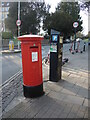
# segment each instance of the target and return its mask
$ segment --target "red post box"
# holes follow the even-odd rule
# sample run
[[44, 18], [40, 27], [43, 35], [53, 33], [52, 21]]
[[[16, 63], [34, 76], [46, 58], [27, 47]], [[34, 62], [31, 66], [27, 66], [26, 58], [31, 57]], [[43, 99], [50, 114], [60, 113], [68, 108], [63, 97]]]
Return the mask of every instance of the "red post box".
[[23, 84], [24, 96], [27, 97], [38, 97], [44, 94], [43, 90], [43, 86], [42, 71], [42, 59], [41, 44], [41, 40], [43, 40], [43, 37], [42, 36], [34, 35], [24, 35], [17, 38], [21, 41], [22, 60], [23, 74]]

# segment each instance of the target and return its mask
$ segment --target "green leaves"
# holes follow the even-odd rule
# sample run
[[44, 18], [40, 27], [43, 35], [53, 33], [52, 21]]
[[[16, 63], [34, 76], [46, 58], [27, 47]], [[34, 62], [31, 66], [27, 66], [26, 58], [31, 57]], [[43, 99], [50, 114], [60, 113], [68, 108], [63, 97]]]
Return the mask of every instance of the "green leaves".
[[[46, 18], [46, 15], [49, 11], [50, 6], [49, 5], [45, 6], [47, 5], [43, 2], [44, 3], [40, 2], [21, 2], [20, 5], [20, 15], [21, 23], [21, 27], [19, 28], [21, 28], [20, 32], [21, 30], [21, 35], [23, 34], [27, 34], [32, 33], [37, 34], [38, 31], [39, 33], [40, 28], [40, 24], [41, 20], [42, 18], [42, 20]], [[17, 29], [18, 29], [16, 25], [16, 21], [18, 18], [17, 19], [18, 13], [18, 5], [15, 1], [13, 4], [13, 1], [10, 5], [9, 13], [8, 17], [5, 21], [6, 27], [15, 35], [17, 35]]]
[[12, 33], [10, 32], [2, 32], [2, 39], [12, 39], [13, 37]]
[[79, 14], [80, 12], [80, 7], [78, 3], [76, 2], [62, 2], [58, 4], [56, 9], [55, 13], [51, 13], [51, 14], [47, 16], [46, 20], [44, 22], [44, 26], [45, 28], [43, 29], [48, 29], [48, 33], [50, 34], [50, 29], [54, 29], [60, 31], [64, 36], [65, 37], [71, 36], [74, 32], [73, 23], [73, 22], [78, 21], [79, 23], [79, 27], [78, 25], [77, 31], [81, 31], [82, 29], [81, 24], [82, 26], [82, 22]]

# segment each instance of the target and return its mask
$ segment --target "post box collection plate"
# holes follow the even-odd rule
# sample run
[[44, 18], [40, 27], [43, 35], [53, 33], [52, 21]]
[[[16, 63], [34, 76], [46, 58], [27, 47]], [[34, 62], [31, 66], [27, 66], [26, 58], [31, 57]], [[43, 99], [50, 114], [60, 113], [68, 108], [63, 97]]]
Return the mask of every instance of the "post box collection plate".
[[38, 60], [38, 52], [32, 52], [32, 62], [37, 62]]

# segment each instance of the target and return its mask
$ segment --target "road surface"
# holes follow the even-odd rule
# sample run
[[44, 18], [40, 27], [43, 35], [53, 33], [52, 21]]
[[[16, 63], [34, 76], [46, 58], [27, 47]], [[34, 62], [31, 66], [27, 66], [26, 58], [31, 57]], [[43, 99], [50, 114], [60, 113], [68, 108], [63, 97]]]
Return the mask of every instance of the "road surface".
[[[2, 73], [1, 72], [2, 76], [2, 83], [3, 83], [11, 77], [16, 73], [22, 69], [22, 58], [21, 53], [15, 53], [13, 54], [3, 54], [2, 57], [2, 70], [0, 70]], [[47, 56], [48, 52], [49, 54], [50, 47], [51, 46], [42, 46], [42, 59]], [[64, 44], [63, 47], [63, 54], [64, 52], [63, 56], [65, 57], [65, 53], [69, 52], [69, 49], [71, 44]], [[68, 57], [68, 54], [66, 54], [66, 57]]]
[[[2, 79], [1, 83], [3, 83], [15, 74], [22, 69], [22, 58], [21, 53], [16, 53], [12, 54], [3, 54], [2, 57], [2, 70], [0, 70], [0, 72], [3, 72], [1, 73], [0, 74], [2, 74]], [[51, 46], [43, 46], [42, 49], [42, 58], [46, 57], [49, 51], [50, 47]]]

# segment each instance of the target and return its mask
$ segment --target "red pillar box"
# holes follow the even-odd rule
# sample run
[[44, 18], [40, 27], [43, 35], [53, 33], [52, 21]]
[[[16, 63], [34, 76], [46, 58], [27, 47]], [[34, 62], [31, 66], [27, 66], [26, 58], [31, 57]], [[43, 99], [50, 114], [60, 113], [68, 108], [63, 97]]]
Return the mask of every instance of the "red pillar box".
[[27, 97], [38, 97], [44, 94], [43, 90], [43, 86], [42, 71], [42, 59], [41, 44], [41, 40], [43, 40], [43, 37], [42, 36], [34, 35], [24, 35], [17, 38], [21, 41], [22, 59], [23, 73], [23, 84], [24, 96]]

